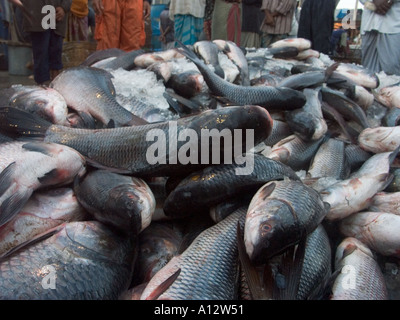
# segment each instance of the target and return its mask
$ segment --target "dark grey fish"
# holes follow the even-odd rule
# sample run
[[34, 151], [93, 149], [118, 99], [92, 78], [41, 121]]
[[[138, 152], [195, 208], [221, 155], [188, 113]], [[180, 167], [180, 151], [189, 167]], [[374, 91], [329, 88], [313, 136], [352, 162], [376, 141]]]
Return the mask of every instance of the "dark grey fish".
[[183, 48], [182, 53], [195, 64], [203, 75], [204, 79], [212, 93], [224, 97], [236, 105], [258, 105], [267, 108], [285, 110], [289, 110], [299, 108], [305, 104], [306, 100], [303, 93], [289, 88], [280, 88], [256, 86], [257, 87], [235, 85], [222, 79], [209, 69], [192, 51], [182, 44], [181, 47]]
[[[272, 119], [266, 110], [258, 106], [236, 106], [212, 110], [208, 110], [200, 114], [167, 122], [153, 123], [148, 125], [94, 130], [70, 128], [51, 124], [40, 118], [12, 107], [0, 109], [0, 130], [16, 132], [25, 136], [35, 137], [41, 137], [48, 142], [52, 141], [72, 147], [85, 157], [89, 163], [98, 168], [104, 168], [120, 173], [128, 173], [140, 176], [169, 176], [177, 173], [182, 174], [197, 170], [205, 166], [206, 158], [211, 163], [212, 156], [219, 154], [221, 160], [228, 151], [232, 160], [235, 150], [233, 143], [235, 139], [225, 144], [220, 141], [226, 132], [234, 136], [233, 130], [241, 129], [241, 139], [236, 147], [242, 148], [239, 152], [244, 152], [253, 147], [246, 142], [247, 130], [252, 130], [255, 145], [261, 142], [267, 138], [272, 128]], [[212, 129], [220, 134], [218, 144], [211, 141], [208, 148], [201, 148], [201, 141], [206, 133], [210, 133], [208, 142], [212, 136]], [[182, 156], [178, 157], [177, 151], [182, 150], [199, 151], [188, 159]], [[178, 140], [179, 134], [187, 136], [188, 132], [195, 133], [198, 138], [187, 141], [182, 138]], [[169, 146], [176, 142], [176, 148]]]
[[338, 67], [338, 62], [329, 67], [325, 70], [319, 71], [310, 71], [302, 73], [289, 76], [282, 80], [276, 87], [283, 87], [290, 88], [298, 90], [302, 90], [306, 88], [311, 88], [320, 86], [324, 83], [328, 82], [328, 81], [331, 76], [333, 71]]
[[13, 141], [13, 138], [10, 137], [3, 134], [0, 134], [0, 144], [2, 143], [9, 142]]
[[209, 64], [213, 66], [214, 70], [215, 73], [222, 78], [224, 78], [224, 71], [221, 66], [220, 66], [218, 57], [219, 51], [218, 46], [214, 43], [211, 41], [205, 40], [201, 40], [203, 41], [197, 41], [193, 46], [193, 48], [196, 54], [202, 58], [206, 64]]
[[167, 221], [162, 221], [158, 222], [154, 221], [138, 235], [138, 253], [135, 264], [135, 272], [133, 280], [133, 283], [137, 285], [148, 281], [175, 256], [179, 255], [179, 250], [182, 239], [182, 233], [173, 222]]
[[296, 297], [297, 300], [310, 300], [321, 299], [325, 293], [332, 273], [332, 253], [330, 241], [327, 233], [321, 223], [315, 230], [308, 235], [306, 243], [305, 252], [302, 269], [297, 296]]
[[[167, 216], [174, 217], [180, 217], [190, 215], [196, 212], [208, 211], [211, 207], [237, 196], [254, 193], [263, 185], [268, 181], [285, 179], [285, 177], [295, 180], [300, 180], [295, 172], [287, 166], [277, 161], [272, 160], [262, 155], [252, 154], [253, 160], [247, 159], [248, 163], [243, 165], [233, 164], [224, 164], [207, 167], [201, 171], [197, 171], [188, 176], [180, 182], [168, 196], [164, 204], [164, 211]], [[252, 167], [250, 173], [241, 175], [237, 173], [238, 169], [242, 169], [247, 165]]]
[[280, 141], [289, 136], [293, 134], [288, 124], [284, 121], [276, 120], [274, 118], [273, 124], [272, 131], [270, 135], [264, 142], [267, 146], [271, 146], [271, 147]]
[[304, 140], [307, 141], [314, 140], [318, 140], [328, 132], [328, 127], [325, 120], [323, 116], [321, 105], [321, 97], [319, 89], [312, 89], [308, 88], [303, 90], [303, 92], [306, 97], [307, 101], [305, 105], [301, 108], [294, 110], [286, 111], [285, 118], [292, 132], [293, 132]]
[[83, 66], [90, 66], [99, 61], [109, 58], [113, 57], [117, 57], [125, 54], [126, 52], [123, 50], [116, 48], [109, 48], [111, 49], [97, 50], [88, 56], [80, 65]]
[[312, 178], [331, 177], [337, 179], [346, 179], [350, 172], [350, 168], [347, 163], [345, 151], [345, 143], [337, 139], [331, 138], [321, 144], [312, 161], [308, 170], [307, 175]]
[[[150, 299], [155, 295], [162, 299], [185, 300], [232, 300], [237, 299], [238, 256], [237, 241], [237, 228], [238, 222], [243, 224], [245, 213], [245, 207], [236, 211], [220, 222], [202, 232], [182, 254], [175, 257], [151, 279], [141, 297], [141, 300]], [[179, 270], [180, 270], [178, 277], [166, 291], [160, 291], [159, 285]]]
[[112, 226], [128, 234], [136, 235], [149, 226], [156, 206], [154, 195], [146, 183], [141, 179], [122, 175], [105, 170], [95, 170], [88, 173], [84, 178], [75, 180], [74, 187], [74, 191], [79, 202], [95, 219], [101, 222]]
[[353, 171], [359, 169], [373, 154], [363, 149], [357, 144], [347, 144], [345, 148], [346, 160], [352, 172]]
[[292, 168], [294, 170], [300, 170], [308, 167], [311, 161], [319, 147], [327, 138], [327, 136], [322, 137], [318, 140], [312, 141], [305, 141], [296, 135], [292, 134], [277, 143], [273, 146], [271, 151], [268, 155], [268, 158], [281, 162]]
[[98, 68], [116, 70], [120, 68], [121, 68], [128, 71], [131, 70], [136, 67], [134, 60], [140, 55], [145, 53], [145, 51], [141, 49], [137, 49], [139, 50], [134, 50], [129, 52], [125, 52], [122, 54], [115, 57], [116, 58], [109, 61], [108, 61], [103, 64], [97, 66]]
[[172, 74], [168, 81], [166, 83], [166, 87], [174, 90], [178, 94], [184, 97], [189, 99], [202, 91], [204, 86], [204, 82], [203, 77], [200, 72], [194, 70], [190, 70], [177, 74]]
[[288, 248], [300, 242], [301, 239], [315, 230], [325, 217], [329, 210], [329, 204], [325, 203], [318, 192], [299, 181], [273, 181], [269, 182], [259, 189], [253, 198], [248, 208], [245, 222], [244, 233], [244, 241], [247, 253], [250, 259], [256, 266], [264, 263], [270, 258], [281, 253]]
[[120, 236], [99, 222], [91, 221], [65, 223], [58, 227], [53, 235], [46, 239], [22, 248], [11, 255], [1, 259], [0, 266], [0, 300], [98, 300], [117, 299], [127, 289], [131, 281], [135, 251], [135, 243], [129, 238]]
[[353, 101], [345, 96], [342, 92], [335, 90], [330, 89], [326, 87], [322, 87], [321, 90], [322, 96], [322, 100], [326, 102], [335, 109], [346, 118], [354, 121], [361, 125], [364, 128], [369, 128], [370, 126], [364, 110], [358, 105]]
[[400, 108], [394, 107], [388, 111], [382, 120], [383, 120], [382, 123], [385, 127], [386, 126], [392, 127], [400, 125]]
[[50, 86], [58, 91], [64, 98], [68, 106], [80, 114], [89, 123], [95, 119], [106, 126], [112, 123], [115, 127], [124, 126], [128, 126], [138, 124], [145, 124], [146, 122], [125, 109], [116, 101], [115, 94], [115, 89], [111, 80], [113, 76], [106, 70], [90, 67], [76, 67], [67, 69], [62, 72], [51, 82]]

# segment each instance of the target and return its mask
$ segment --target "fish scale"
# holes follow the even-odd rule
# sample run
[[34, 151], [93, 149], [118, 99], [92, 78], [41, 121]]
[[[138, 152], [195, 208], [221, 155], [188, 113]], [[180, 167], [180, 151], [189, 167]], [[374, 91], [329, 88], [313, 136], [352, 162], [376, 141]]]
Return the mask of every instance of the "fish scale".
[[237, 221], [244, 222], [246, 207], [242, 207], [217, 224], [203, 231], [181, 255], [174, 258], [150, 280], [150, 282], [143, 293], [141, 299], [145, 299], [164, 278], [167, 278], [172, 268], [180, 268], [181, 272], [175, 281], [158, 299], [191, 300], [231, 300], [237, 298], [238, 254], [236, 234], [237, 230]]

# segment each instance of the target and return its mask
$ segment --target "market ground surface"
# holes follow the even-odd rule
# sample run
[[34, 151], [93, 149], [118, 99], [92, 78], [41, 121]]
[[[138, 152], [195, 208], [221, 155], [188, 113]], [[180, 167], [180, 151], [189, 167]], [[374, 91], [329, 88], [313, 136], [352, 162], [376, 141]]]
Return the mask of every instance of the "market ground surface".
[[27, 76], [23, 76], [11, 75], [6, 71], [0, 71], [0, 88], [7, 88], [14, 84], [31, 85], [35, 85], [35, 81]]

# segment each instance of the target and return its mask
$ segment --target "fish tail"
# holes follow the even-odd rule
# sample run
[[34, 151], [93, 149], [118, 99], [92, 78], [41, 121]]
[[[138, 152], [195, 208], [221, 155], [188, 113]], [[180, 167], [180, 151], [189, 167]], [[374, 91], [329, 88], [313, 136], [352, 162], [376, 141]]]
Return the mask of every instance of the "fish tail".
[[197, 65], [200, 64], [202, 65], [203, 63], [197, 55], [184, 44], [181, 41], [177, 40], [176, 41], [178, 45], [182, 50], [179, 51], [183, 54], [183, 55], [189, 59]]
[[13, 174], [15, 169], [15, 162], [13, 162], [2, 171], [0, 175], [0, 227], [10, 221], [14, 216], [18, 214], [23, 207], [31, 196], [32, 192], [29, 188], [20, 187], [15, 190], [16, 184], [15, 186]]
[[34, 114], [16, 108], [10, 107], [6, 107], [4, 108], [0, 108], [0, 131], [7, 133], [16, 134], [21, 136], [34, 137], [44, 137], [48, 128], [52, 125], [52, 123]]

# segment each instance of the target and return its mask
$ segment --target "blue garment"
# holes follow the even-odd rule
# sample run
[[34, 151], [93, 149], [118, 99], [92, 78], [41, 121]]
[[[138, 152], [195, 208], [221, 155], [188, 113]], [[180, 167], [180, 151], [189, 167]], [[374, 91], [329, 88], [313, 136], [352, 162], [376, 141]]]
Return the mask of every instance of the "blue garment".
[[34, 65], [34, 80], [39, 84], [43, 83], [50, 80], [50, 70], [60, 70], [63, 68], [62, 59], [63, 37], [55, 33], [53, 29], [49, 29], [42, 32], [31, 32], [32, 45], [32, 49]]
[[202, 34], [204, 25], [204, 18], [197, 18], [191, 15], [175, 15], [174, 18], [175, 23], [174, 26], [175, 35], [175, 39], [180, 40], [183, 44], [188, 45], [192, 45], [199, 40]]

